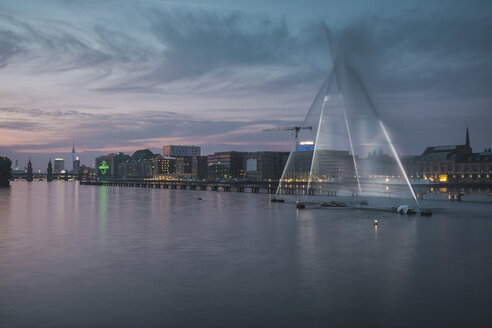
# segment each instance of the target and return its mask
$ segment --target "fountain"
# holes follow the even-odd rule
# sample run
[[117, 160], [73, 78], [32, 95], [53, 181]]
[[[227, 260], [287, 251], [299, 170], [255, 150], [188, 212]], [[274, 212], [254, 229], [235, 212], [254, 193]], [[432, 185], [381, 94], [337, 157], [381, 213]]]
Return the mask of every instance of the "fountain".
[[420, 206], [388, 131], [359, 75], [353, 67], [345, 61], [341, 52], [334, 56], [332, 51], [333, 66], [329, 76], [322, 84], [307, 113], [302, 126], [313, 126], [312, 131], [300, 130], [296, 138], [282, 175], [275, 198], [276, 200], [296, 201], [300, 209], [306, 205], [316, 205], [330, 207], [384, 209], [395, 211], [402, 204], [412, 201], [419, 212]]

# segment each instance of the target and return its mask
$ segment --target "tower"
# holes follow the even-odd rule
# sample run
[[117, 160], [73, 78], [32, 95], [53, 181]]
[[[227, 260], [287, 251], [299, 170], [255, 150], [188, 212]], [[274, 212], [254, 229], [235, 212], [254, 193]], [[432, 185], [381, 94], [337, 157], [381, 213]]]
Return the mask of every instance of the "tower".
[[29, 161], [27, 167], [27, 173], [26, 180], [29, 181], [33, 181], [33, 172], [31, 160], [29, 158]]
[[71, 152], [72, 154], [72, 172], [76, 171], [75, 170], [75, 155], [76, 153], [74, 143], [74, 136], [73, 139], [73, 147]]
[[471, 153], [472, 151], [472, 149], [470, 145], [470, 141], [468, 125], [467, 123], [466, 136], [466, 143], [465, 145], [467, 152]]
[[53, 171], [51, 159], [50, 157], [47, 170], [47, 181], [49, 182], [53, 180]]

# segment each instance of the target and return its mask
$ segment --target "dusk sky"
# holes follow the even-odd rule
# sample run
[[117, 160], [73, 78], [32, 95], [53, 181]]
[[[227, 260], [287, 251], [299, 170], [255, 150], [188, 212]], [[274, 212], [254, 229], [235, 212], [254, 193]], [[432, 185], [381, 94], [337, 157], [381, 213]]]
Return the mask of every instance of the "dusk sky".
[[18, 159], [21, 167], [30, 156], [36, 168], [45, 168], [49, 156], [71, 159], [72, 136], [83, 164], [92, 164], [97, 154], [121, 151], [129, 153], [145, 147], [159, 153], [165, 144], [194, 144], [202, 147], [202, 154], [232, 150], [289, 150], [293, 137], [287, 132], [261, 132], [265, 128], [300, 124], [320, 86], [328, 75], [332, 64], [322, 24], [327, 26], [368, 89], [401, 154], [420, 154], [429, 145], [464, 144], [467, 122], [474, 152], [492, 146], [492, 1], [318, 1], [217, 0], [213, 1], [152, 1], [0, 0], [0, 155]]

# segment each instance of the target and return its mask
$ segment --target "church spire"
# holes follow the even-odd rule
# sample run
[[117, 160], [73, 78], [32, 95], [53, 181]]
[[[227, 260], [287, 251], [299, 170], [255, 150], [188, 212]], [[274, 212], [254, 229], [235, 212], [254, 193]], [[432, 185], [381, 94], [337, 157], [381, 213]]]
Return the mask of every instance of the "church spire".
[[47, 181], [49, 182], [53, 180], [53, 170], [52, 166], [51, 157], [49, 159], [47, 171]]
[[29, 159], [27, 167], [27, 173], [26, 180], [29, 181], [33, 181], [33, 170], [31, 160], [29, 156]]
[[465, 144], [467, 151], [468, 149], [471, 153], [471, 148], [470, 143], [469, 132], [468, 125], [467, 123], [466, 136], [466, 144]]

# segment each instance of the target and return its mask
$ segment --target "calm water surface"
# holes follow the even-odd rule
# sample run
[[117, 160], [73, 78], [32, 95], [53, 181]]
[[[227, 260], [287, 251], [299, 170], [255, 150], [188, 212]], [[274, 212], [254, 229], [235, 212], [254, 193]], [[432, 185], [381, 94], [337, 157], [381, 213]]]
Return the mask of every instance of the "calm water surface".
[[[74, 182], [14, 182], [9, 189], [0, 189], [0, 327], [297, 327], [360, 326], [396, 327], [451, 326], [492, 326], [492, 204], [440, 202], [439, 206], [447, 208], [429, 218], [353, 210], [296, 210], [293, 204], [269, 203], [267, 196], [249, 193], [161, 190], [115, 187], [80, 186]], [[371, 222], [377, 216], [381, 225], [376, 230]]]

